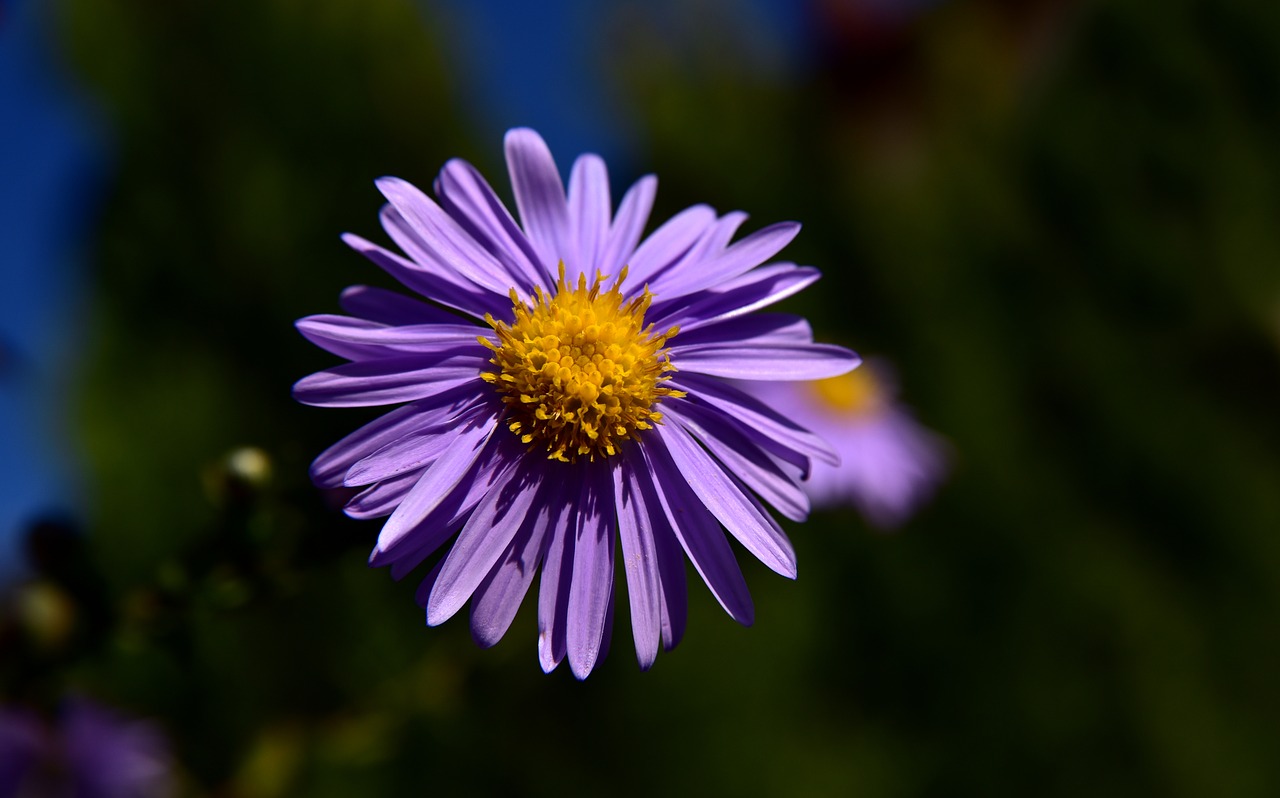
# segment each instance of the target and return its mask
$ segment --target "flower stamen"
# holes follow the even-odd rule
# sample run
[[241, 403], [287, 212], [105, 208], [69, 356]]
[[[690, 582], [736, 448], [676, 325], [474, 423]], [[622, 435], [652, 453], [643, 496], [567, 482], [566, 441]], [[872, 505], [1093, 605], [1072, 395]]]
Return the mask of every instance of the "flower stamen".
[[656, 335], [651, 325], [644, 327], [644, 315], [654, 296], [647, 289], [625, 304], [620, 289], [628, 271], [624, 266], [609, 289], [602, 291], [606, 275], [599, 272], [591, 283], [581, 274], [574, 289], [566, 283], [564, 264], [560, 264], [556, 293], [551, 296], [538, 287], [531, 305], [521, 300], [512, 288], [514, 322], [509, 325], [487, 314], [484, 319], [497, 332], [497, 343], [482, 337], [479, 341], [493, 352], [494, 369], [480, 376], [496, 387], [508, 409], [508, 428], [532, 448], [544, 448], [550, 459], [572, 463], [579, 457], [613, 456], [622, 442], [662, 421], [656, 406], [664, 396], [682, 397], [685, 393], [662, 386], [674, 369], [664, 348], [667, 341], [678, 333], [678, 326]]

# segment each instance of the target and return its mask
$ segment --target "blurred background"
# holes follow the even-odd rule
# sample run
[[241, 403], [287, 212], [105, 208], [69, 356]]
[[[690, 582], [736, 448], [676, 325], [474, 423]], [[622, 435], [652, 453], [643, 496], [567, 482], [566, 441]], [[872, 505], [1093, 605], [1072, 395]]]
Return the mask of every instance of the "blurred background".
[[[151, 723], [167, 739], [178, 795], [229, 797], [632, 794], [930, 796], [1272, 796], [1280, 794], [1280, 120], [1280, 5], [1264, 0], [652, 0], [648, 2], [404, 0], [229, 0], [221, 3], [13, 0], [0, 4], [0, 642], [0, 700], [46, 714], [74, 694]], [[684, 643], [640, 674], [621, 603], [612, 654], [585, 683], [538, 669], [531, 601], [496, 649], [476, 649], [463, 617], [428, 630], [414, 588], [364, 564], [380, 524], [351, 521], [306, 478], [309, 459], [374, 414], [303, 407], [289, 398], [293, 381], [334, 362], [293, 331], [297, 317], [335, 311], [342, 287], [387, 279], [338, 240], [344, 230], [380, 239], [374, 178], [391, 173], [426, 187], [448, 157], [471, 159], [509, 199], [500, 135], [516, 123], [540, 129], [564, 169], [585, 149], [607, 156], [615, 192], [648, 171], [660, 176], [655, 220], [696, 202], [752, 213], [748, 228], [790, 218], [806, 224], [787, 256], [825, 271], [820, 285], [786, 304], [811, 318], [820, 337], [894, 362], [904, 402], [952, 445], [950, 479], [910, 522], [888, 535], [850, 510], [830, 510], [789, 528], [801, 571], [791, 583], [738, 552], [758, 609], [754, 628], [736, 626], [690, 571], [690, 623]]]

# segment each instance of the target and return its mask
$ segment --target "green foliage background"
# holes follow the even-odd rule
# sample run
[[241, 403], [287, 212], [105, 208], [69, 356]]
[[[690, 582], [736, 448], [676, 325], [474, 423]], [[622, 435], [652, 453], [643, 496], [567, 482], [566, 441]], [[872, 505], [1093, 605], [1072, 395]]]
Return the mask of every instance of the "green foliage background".
[[[351, 522], [305, 480], [309, 459], [371, 414], [300, 407], [288, 397], [291, 382], [332, 362], [292, 330], [294, 318], [334, 310], [342, 286], [386, 279], [337, 241], [343, 230], [377, 237], [375, 176], [394, 173], [425, 187], [448, 156], [468, 157], [505, 192], [500, 142], [477, 136], [448, 58], [449, 16], [406, 0], [169, 3], [69, 0], [61, 19], [64, 49], [113, 128], [116, 173], [94, 245], [89, 349], [82, 355], [78, 423], [92, 493], [86, 545], [39, 579], [68, 598], [72, 632], [51, 642], [32, 637], [4, 656], [5, 692], [53, 697], [70, 687], [159, 722], [173, 741], [184, 795], [237, 797], [528, 794], [1275, 796], [1280, 793], [1280, 46], [1280, 6], [1265, 1], [949, 2], [884, 43], [851, 42], [790, 79], [746, 59], [730, 3], [694, 3], [674, 43], [646, 24], [617, 25], [599, 67], [636, 116], [639, 166], [662, 179], [655, 219], [698, 201], [751, 211], [755, 225], [795, 217], [807, 225], [788, 255], [824, 269], [825, 281], [793, 303], [825, 337], [896, 361], [908, 403], [955, 446], [955, 471], [935, 502], [897, 535], [874, 533], [850, 512], [819, 514], [792, 532], [801, 576], [791, 584], [741, 554], [758, 609], [754, 628], [727, 619], [692, 572], [689, 635], [649, 673], [637, 672], [622, 601], [611, 655], [586, 683], [538, 670], [529, 606], [495, 650], [477, 650], [462, 618], [429, 630], [406, 582], [364, 566], [378, 524]], [[267, 453], [270, 477], [249, 481], [228, 470], [228, 455], [246, 445]], [[618, 4], [622, 22], [643, 23], [643, 6]]]

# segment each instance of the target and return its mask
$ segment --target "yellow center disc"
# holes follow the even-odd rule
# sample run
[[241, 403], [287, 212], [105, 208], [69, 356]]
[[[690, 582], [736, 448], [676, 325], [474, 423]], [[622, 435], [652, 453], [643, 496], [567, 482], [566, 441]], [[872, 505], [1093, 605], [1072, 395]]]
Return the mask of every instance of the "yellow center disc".
[[625, 266], [611, 288], [602, 292], [604, 275], [598, 274], [589, 286], [584, 274], [573, 289], [566, 284], [562, 263], [554, 297], [537, 288], [531, 305], [520, 300], [513, 288], [511, 295], [515, 320], [509, 325], [486, 315], [486, 320], [498, 335], [498, 342], [480, 339], [493, 353], [494, 370], [480, 375], [499, 390], [508, 409], [508, 427], [532, 448], [544, 448], [550, 459], [571, 462], [580, 457], [613, 456], [621, 443], [662, 420], [655, 407], [662, 397], [685, 395], [661, 385], [673, 369], [663, 347], [679, 331], [676, 326], [659, 335], [644, 326], [644, 314], [653, 298], [647, 287], [641, 295], [624, 304], [619, 288], [626, 275]]
[[878, 408], [883, 400], [880, 389], [870, 369], [862, 367], [842, 375], [815, 381], [809, 384], [810, 391], [819, 405], [832, 412], [842, 415], [856, 416], [866, 414]]

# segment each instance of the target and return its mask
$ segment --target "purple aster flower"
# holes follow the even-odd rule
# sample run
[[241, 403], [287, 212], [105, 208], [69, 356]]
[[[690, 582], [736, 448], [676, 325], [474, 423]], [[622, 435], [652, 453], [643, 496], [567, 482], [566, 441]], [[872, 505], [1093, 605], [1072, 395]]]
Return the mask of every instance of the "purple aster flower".
[[340, 298], [347, 315], [305, 317], [297, 326], [309, 340], [350, 362], [304, 378], [293, 389], [297, 400], [318, 406], [402, 405], [345, 438], [315, 459], [311, 476], [322, 488], [361, 487], [345, 509], [354, 518], [387, 516], [370, 561], [400, 578], [454, 539], [417, 591], [429, 625], [441, 624], [470, 600], [472, 636], [484, 647], [496, 643], [506, 630], [539, 571], [537, 653], [546, 672], [567, 657], [574, 676], [586, 678], [606, 647], [612, 615], [614, 562], [620, 542], [636, 651], [642, 669], [681, 639], [685, 621], [684, 552], [727, 613], [745, 625], [753, 620], [752, 602], [724, 529], [771, 569], [793, 579], [797, 568], [792, 546], [761, 500], [788, 518], [804, 519], [809, 503], [797, 483], [814, 458], [835, 463], [835, 453], [816, 436], [724, 380], [807, 380], [839, 375], [858, 364], [857, 356], [843, 348], [813, 343], [809, 325], [798, 316], [752, 313], [815, 282], [818, 271], [788, 263], [765, 264], [799, 232], [795, 223], [774, 224], [730, 243], [746, 216], [694, 205], [642, 237], [657, 187], [652, 175], [638, 180], [613, 212], [605, 164], [594, 154], [577, 158], [566, 190], [545, 142], [530, 129], [514, 129], [504, 139], [519, 225], [480, 174], [463, 160], [448, 161], [435, 183], [436, 201], [400, 179], [381, 178], [383, 227], [403, 256], [349, 234], [344, 241], [429, 302], [377, 288], [349, 287]]
[[63, 706], [56, 725], [50, 726], [32, 713], [20, 710], [0, 710], [0, 796], [68, 796], [72, 798], [156, 798], [172, 794], [167, 746], [158, 731], [148, 723], [122, 718], [113, 712], [84, 699], [72, 699]]
[[921, 425], [896, 400], [896, 386], [887, 366], [874, 361], [847, 374], [808, 383], [751, 383], [745, 388], [791, 419], [805, 425], [832, 443], [841, 458], [838, 465], [818, 464], [803, 486], [816, 508], [855, 505], [869, 522], [884, 529], [899, 526], [930, 496], [947, 471], [947, 444], [938, 436]]

